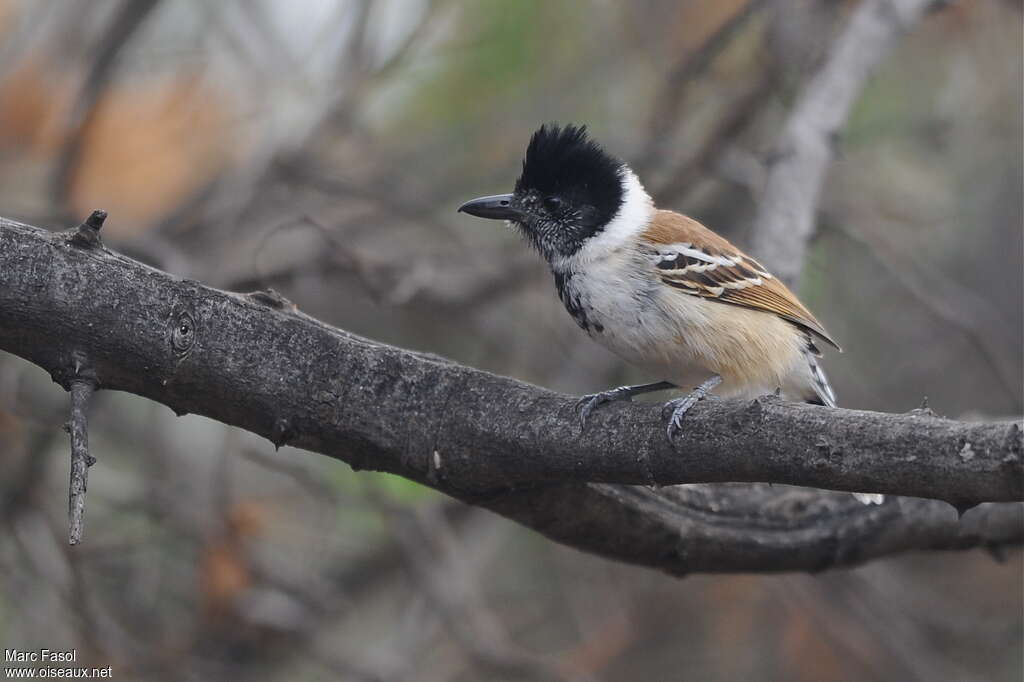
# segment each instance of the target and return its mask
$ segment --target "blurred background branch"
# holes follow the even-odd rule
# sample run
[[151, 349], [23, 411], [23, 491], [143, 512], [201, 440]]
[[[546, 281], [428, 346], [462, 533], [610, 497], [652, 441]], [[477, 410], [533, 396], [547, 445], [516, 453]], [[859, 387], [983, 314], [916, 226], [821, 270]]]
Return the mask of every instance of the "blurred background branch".
[[867, 80], [905, 32], [914, 26], [934, 0], [865, 0], [856, 9], [829, 49], [823, 63], [800, 92], [776, 144], [759, 199], [759, 213], [750, 247], [773, 273], [791, 286], [795, 285], [803, 267], [807, 245], [814, 229], [819, 198], [834, 147], [838, 144], [853, 106]]

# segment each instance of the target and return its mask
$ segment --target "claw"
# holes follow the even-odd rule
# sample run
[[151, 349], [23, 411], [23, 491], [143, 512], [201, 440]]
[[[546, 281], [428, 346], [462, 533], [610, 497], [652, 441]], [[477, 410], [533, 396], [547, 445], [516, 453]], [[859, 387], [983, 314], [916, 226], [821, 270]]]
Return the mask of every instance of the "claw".
[[674, 441], [676, 435], [682, 431], [682, 420], [684, 416], [704, 395], [698, 395], [696, 391], [679, 400], [668, 402], [665, 407], [672, 406], [673, 408], [667, 429], [667, 436], [670, 441]]
[[600, 404], [600, 394], [590, 394], [582, 397], [575, 405], [575, 410], [579, 413], [580, 427], [583, 428], [590, 414], [596, 406]]
[[621, 387], [607, 391], [583, 396], [576, 404], [575, 408], [580, 414], [580, 424], [581, 430], [585, 425], [587, 420], [592, 411], [601, 404], [621, 400], [631, 401], [632, 394], [622, 389], [629, 387]]
[[720, 384], [723, 379], [716, 374], [701, 384], [690, 393], [685, 396], [668, 401], [663, 407], [663, 417], [671, 408], [671, 414], [666, 432], [670, 443], [674, 442], [675, 438], [682, 430], [682, 419], [689, 410], [701, 400], [705, 398], [713, 388]]

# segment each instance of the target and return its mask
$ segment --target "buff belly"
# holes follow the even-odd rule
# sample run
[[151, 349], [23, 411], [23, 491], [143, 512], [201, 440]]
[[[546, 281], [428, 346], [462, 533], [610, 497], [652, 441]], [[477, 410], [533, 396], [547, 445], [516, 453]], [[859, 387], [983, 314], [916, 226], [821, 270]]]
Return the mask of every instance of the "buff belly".
[[[657, 297], [650, 296], [634, 283], [621, 282], [615, 289], [619, 295], [629, 295], [634, 301], [616, 301], [614, 296], [586, 297], [590, 324], [587, 334], [624, 360], [646, 370], [652, 380], [668, 380], [684, 389], [692, 388], [716, 373], [724, 379], [715, 392], [721, 396], [754, 397], [767, 394], [781, 388], [784, 396], [796, 400], [803, 400], [814, 394], [811, 372], [806, 356], [806, 340], [803, 333], [790, 323], [772, 314], [699, 298], [675, 290], [661, 291]], [[628, 320], [622, 311], [635, 312]], [[604, 304], [592, 305], [593, 300]]]

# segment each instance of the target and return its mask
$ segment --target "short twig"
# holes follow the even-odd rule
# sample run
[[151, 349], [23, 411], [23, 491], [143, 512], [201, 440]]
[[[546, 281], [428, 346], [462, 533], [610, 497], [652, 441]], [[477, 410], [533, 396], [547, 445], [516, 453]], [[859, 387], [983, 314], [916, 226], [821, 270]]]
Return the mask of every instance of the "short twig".
[[95, 390], [95, 383], [87, 379], [75, 379], [71, 384], [71, 416], [67, 426], [71, 439], [71, 466], [69, 490], [69, 544], [74, 545], [80, 543], [83, 530], [83, 521], [88, 470], [96, 461], [89, 453], [86, 409], [88, 402]]
[[106, 210], [94, 210], [87, 219], [71, 231], [70, 242], [75, 245], [86, 248], [93, 248], [101, 245], [101, 241], [99, 232], [107, 216]]

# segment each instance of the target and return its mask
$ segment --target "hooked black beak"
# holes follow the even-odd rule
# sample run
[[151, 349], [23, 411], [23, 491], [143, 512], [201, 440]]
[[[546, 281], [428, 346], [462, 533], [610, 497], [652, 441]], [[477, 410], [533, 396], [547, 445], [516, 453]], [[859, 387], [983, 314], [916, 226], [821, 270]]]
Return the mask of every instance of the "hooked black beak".
[[477, 217], [492, 219], [517, 220], [523, 216], [523, 212], [511, 206], [513, 194], [503, 194], [483, 197], [471, 200], [463, 204], [458, 208], [458, 212], [464, 212]]

